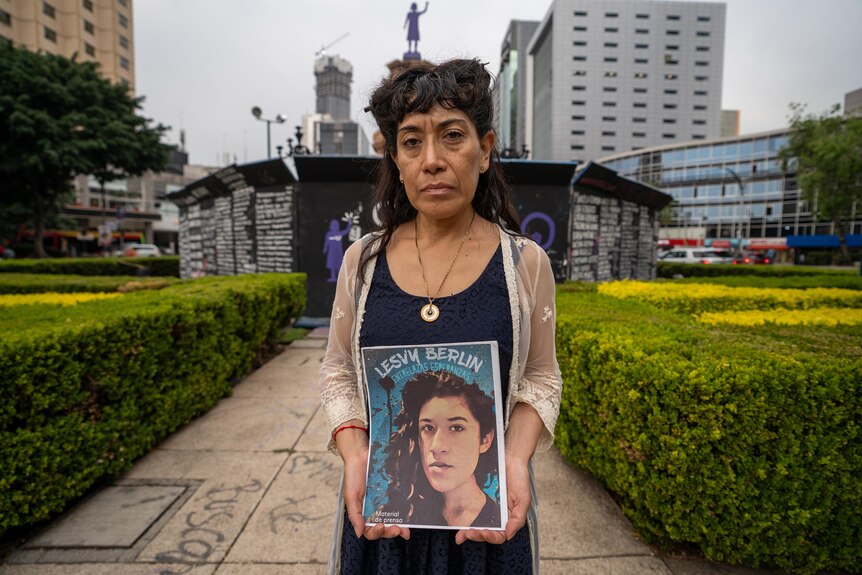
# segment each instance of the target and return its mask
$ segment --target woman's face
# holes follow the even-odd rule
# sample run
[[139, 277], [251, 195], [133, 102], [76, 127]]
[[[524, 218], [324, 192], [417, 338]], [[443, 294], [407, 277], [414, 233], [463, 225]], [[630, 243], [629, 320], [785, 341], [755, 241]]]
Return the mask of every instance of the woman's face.
[[479, 423], [471, 412], [464, 398], [460, 397], [435, 397], [426, 402], [419, 411], [419, 441], [422, 458], [423, 469], [432, 487], [438, 492], [447, 493], [470, 482], [475, 483], [474, 472], [480, 455], [490, 448], [494, 434], [493, 430], [482, 438]]
[[470, 206], [476, 191], [481, 167], [488, 169], [490, 153], [493, 146], [494, 136], [490, 131], [480, 139], [473, 123], [467, 114], [458, 109], [447, 109], [437, 104], [426, 113], [415, 113], [407, 115], [399, 125], [396, 137], [396, 149], [392, 154], [392, 158], [398, 168], [410, 203], [421, 215], [437, 219], [449, 218], [464, 213]]

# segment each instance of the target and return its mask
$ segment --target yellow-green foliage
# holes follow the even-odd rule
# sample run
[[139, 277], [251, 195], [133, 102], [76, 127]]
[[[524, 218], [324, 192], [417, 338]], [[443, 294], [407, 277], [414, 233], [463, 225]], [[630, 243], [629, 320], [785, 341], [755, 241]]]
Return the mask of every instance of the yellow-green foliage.
[[[646, 541], [660, 545], [695, 544], [710, 558], [731, 563], [773, 566], [787, 572], [809, 574], [821, 569], [862, 572], [862, 415], [862, 326], [700, 324], [690, 313], [704, 306], [721, 313], [762, 302], [764, 297], [742, 291], [744, 306], [732, 301], [732, 295], [703, 286], [656, 283], [654, 288], [667, 294], [689, 293], [688, 303], [680, 305], [681, 296], [622, 298], [562, 286], [558, 293], [557, 352], [565, 382], [556, 442], [566, 459], [588, 470], [619, 497], [623, 510]], [[851, 297], [828, 292], [784, 295], [770, 292], [762, 313], [788, 313], [774, 304], [789, 301], [796, 306]], [[652, 287], [638, 287], [640, 294], [653, 294]], [[859, 308], [842, 308], [845, 315], [855, 314]]]
[[625, 280], [600, 284], [598, 288], [599, 293], [619, 298], [635, 299], [682, 312], [697, 313], [708, 311], [747, 310], [755, 309], [762, 310], [779, 308], [796, 309], [806, 309], [823, 306], [840, 307], [862, 307], [862, 291], [846, 289], [816, 287], [808, 289], [793, 289], [738, 287], [701, 283], [646, 282]]
[[0, 315], [0, 482], [0, 535], [9, 528], [40, 521], [55, 515], [99, 481], [120, 474], [169, 433], [211, 407], [231, 390], [231, 382], [250, 371], [257, 356], [305, 306], [305, 276], [301, 274], [261, 274], [179, 281], [160, 290], [144, 290], [71, 306], [46, 305], [5, 307]]
[[820, 307], [802, 310], [777, 308], [779, 309], [765, 310], [714, 312], [704, 312], [697, 317], [699, 321], [709, 324], [728, 324], [744, 326], [751, 326], [768, 324], [783, 325], [820, 325], [833, 326], [841, 324], [846, 325], [853, 325], [862, 324], [862, 309], [855, 309]]
[[118, 291], [122, 292], [135, 291], [139, 289], [158, 289], [179, 281], [178, 278], [164, 277], [108, 276], [94, 276], [20, 273], [0, 273], [0, 294], [16, 294], [54, 292], [90, 292], [94, 293]]
[[24, 305], [60, 305], [71, 306], [86, 301], [113, 298], [123, 295], [119, 293], [81, 293], [77, 292], [69, 293], [45, 292], [43, 293], [38, 293], [14, 295], [0, 295], [0, 307], [8, 307]]

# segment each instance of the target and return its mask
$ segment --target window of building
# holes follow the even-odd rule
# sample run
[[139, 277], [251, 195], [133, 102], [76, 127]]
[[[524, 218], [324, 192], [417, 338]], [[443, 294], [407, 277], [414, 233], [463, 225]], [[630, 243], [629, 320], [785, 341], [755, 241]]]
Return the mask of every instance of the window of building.
[[581, 121], [585, 120], [585, 116], [583, 115], [572, 115], [571, 118], [572, 120], [577, 121]]
[[120, 56], [119, 60], [121, 68], [128, 70], [129, 68], [129, 61], [127, 58]]
[[605, 42], [604, 45], [604, 47], [609, 48], [616, 48], [618, 47], [618, 43], [614, 42]]
[[648, 92], [647, 88], [641, 87], [636, 87], [633, 89], [634, 93], [638, 93], [643, 94]]
[[697, 66], [704, 67], [709, 65], [709, 62], [707, 61], [696, 61], [695, 64]]
[[584, 47], [582, 46], [587, 46], [587, 42], [585, 41], [573, 41], [573, 45], [575, 46], [579, 46]]
[[602, 134], [602, 136], [607, 137], [614, 137], [616, 136], [616, 132], [614, 131], [603, 131]]
[[614, 27], [605, 27], [604, 30], [605, 33], [616, 33], [618, 32], [618, 28]]
[[572, 105], [577, 106], [581, 106], [585, 105], [585, 101], [581, 100], [573, 100], [572, 103]]
[[618, 60], [618, 58], [616, 57], [604, 57], [603, 61], [607, 63], [616, 63]]
[[575, 91], [584, 91], [586, 90], [586, 86], [578, 85], [574, 85], [576, 86], [572, 86], [572, 90]]
[[617, 92], [617, 87], [611, 86], [606, 86], [602, 88], [604, 92]]
[[604, 77], [617, 77], [617, 72], [613, 71], [607, 71], [604, 73]]
[[646, 133], [644, 132], [633, 132], [631, 137], [640, 138], [646, 137]]
[[633, 123], [646, 123], [647, 119], [644, 117], [633, 117], [632, 120]]
[[603, 122], [614, 122], [616, 121], [616, 117], [614, 116], [603, 116], [602, 119]]
[[83, 8], [91, 12], [93, 12], [93, 4], [92, 0], [82, 0], [82, 4]]
[[670, 30], [666, 30], [666, 35], [671, 36], [678, 36], [679, 34], [679, 30], [675, 30], [669, 29]]
[[56, 11], [54, 7], [50, 4], [44, 1], [42, 5], [43, 10], [43, 14], [55, 20], [56, 15]]
[[618, 13], [614, 12], [606, 12], [605, 15], [606, 18], [616, 18], [618, 17]]
[[636, 13], [636, 19], [649, 19], [649, 14], [638, 13], [637, 15]]
[[127, 7], [127, 0], [118, 0], [118, 3], [123, 6], [126, 7]]
[[674, 89], [665, 89], [664, 92], [665, 95], [676, 95], [678, 92], [678, 90]]
[[663, 104], [663, 106], [664, 109], [676, 109], [677, 107], [677, 105], [673, 103], [667, 103]]
[[587, 27], [585, 26], [575, 26], [574, 29], [575, 32], [585, 32], [587, 31]]
[[667, 118], [663, 119], [663, 124], [676, 124], [677, 120], [672, 118]]
[[698, 75], [696, 75], [695, 78], [696, 81], [708, 81], [708, 76]]
[[575, 55], [577, 56], [573, 56], [573, 61], [586, 61], [587, 59], [587, 57], [583, 55]]
[[707, 110], [707, 106], [705, 105], [694, 105], [694, 110], [697, 111], [703, 111]]
[[607, 152], [611, 152], [615, 151], [615, 147], [614, 146], [604, 145], [606, 146], [601, 146], [601, 150]]
[[696, 34], [697, 37], [708, 37], [710, 36], [710, 32], [708, 31], [697, 31]]
[[128, 20], [126, 16], [122, 14], [118, 14], [118, 22], [120, 26], [124, 28], [128, 28]]
[[45, 26], [43, 29], [45, 39], [54, 43], [58, 42], [57, 41], [57, 36], [56, 32], [49, 27]]
[[586, 131], [582, 130], [572, 130], [571, 133], [571, 135], [584, 135]]
[[677, 136], [675, 134], [671, 133], [663, 133], [662, 136], [665, 139], [673, 139]]
[[665, 46], [665, 49], [668, 51], [678, 51], [679, 49], [679, 45], [671, 45], [669, 44]]
[[617, 103], [613, 101], [604, 101], [602, 104], [603, 107], [616, 107]]
[[639, 79], [644, 79], [648, 77], [647, 73], [643, 72], [638, 72], [634, 73], [634, 78]]
[[664, 63], [667, 65], [678, 65], [679, 61], [672, 55], [670, 54], [666, 54], [665, 56]]
[[696, 49], [696, 51], [701, 52], [706, 52], [710, 51], [710, 47], [708, 46], [697, 46]]
[[129, 81], [127, 79], [123, 78], [120, 79], [120, 84], [124, 87], [129, 87], [130, 85]]
[[639, 28], [635, 30], [636, 34], [649, 34], [649, 29], [645, 29]]
[[678, 21], [680, 20], [680, 16], [678, 15], [670, 15], [670, 14], [666, 16], [666, 19], [669, 21]]
[[575, 76], [584, 76], [586, 75], [586, 71], [584, 70], [572, 70], [572, 75]]
[[585, 17], [589, 14], [585, 11], [575, 11], [574, 14], [575, 17]]
[[693, 122], [694, 125], [704, 125], [706, 124], [706, 120], [702, 119], [694, 119]]
[[649, 60], [645, 58], [637, 58], [634, 60], [635, 64], [648, 64]]
[[705, 135], [696, 134], [692, 136], [693, 141], [694, 140], [703, 140], [705, 139]]
[[648, 105], [644, 102], [634, 102], [633, 105], [634, 108], [646, 108], [647, 106]]
[[85, 42], [85, 51], [89, 56], [94, 57], [96, 56], [96, 52], [95, 47], [90, 44]]
[[119, 35], [119, 43], [122, 48], [129, 49], [129, 43], [128, 39], [124, 36], [123, 35]]
[[708, 94], [708, 92], [703, 90], [695, 90], [694, 93], [695, 96], [707, 96]]
[[710, 22], [711, 18], [708, 16], [698, 16], [697, 19], [698, 22]]
[[11, 14], [1, 9], [0, 10], [0, 23], [10, 26], [12, 25], [11, 16]]
[[571, 145], [571, 150], [583, 150], [585, 146], [581, 145]]
[[639, 44], [635, 44], [635, 49], [649, 49], [649, 44], [645, 44], [641, 43]]
[[84, 20], [84, 31], [90, 34], [95, 34], [95, 28], [92, 22], [88, 21], [89, 20]]

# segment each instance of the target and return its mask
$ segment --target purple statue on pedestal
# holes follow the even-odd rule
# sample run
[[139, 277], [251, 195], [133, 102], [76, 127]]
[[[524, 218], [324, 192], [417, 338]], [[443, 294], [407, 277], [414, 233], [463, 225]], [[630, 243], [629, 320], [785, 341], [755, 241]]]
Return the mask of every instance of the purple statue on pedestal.
[[324, 243], [323, 252], [326, 256], [326, 266], [330, 272], [330, 276], [326, 282], [333, 283], [337, 281], [337, 277], [342, 263], [344, 249], [342, 240], [348, 233], [353, 226], [354, 220], [352, 214], [346, 214], [345, 220], [347, 224], [345, 228], [341, 229], [338, 221], [334, 219], [331, 220], [329, 230], [326, 234]]
[[407, 14], [404, 25], [408, 30], [407, 38], [408, 42], [408, 50], [403, 57], [406, 59], [420, 59], [421, 57], [418, 51], [417, 43], [420, 39], [419, 24], [419, 17], [427, 11], [428, 7], [428, 2], [426, 1], [424, 10], [421, 12], [417, 12], [417, 5], [415, 2], [411, 4], [411, 11]]

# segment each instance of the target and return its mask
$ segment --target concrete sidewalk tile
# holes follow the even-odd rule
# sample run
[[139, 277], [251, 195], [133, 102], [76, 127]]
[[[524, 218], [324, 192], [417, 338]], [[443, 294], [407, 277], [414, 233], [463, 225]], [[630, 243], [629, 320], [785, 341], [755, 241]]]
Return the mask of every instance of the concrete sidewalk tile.
[[342, 471], [341, 460], [327, 453], [300, 453], [292, 454], [274, 481], [227, 557], [228, 562], [235, 563], [260, 561], [266, 563], [325, 563], [328, 559], [334, 526], [338, 491]]
[[176, 451], [155, 449], [138, 461], [133, 468], [124, 475], [123, 479], [174, 479], [215, 480], [223, 478], [232, 478], [244, 483], [256, 479], [269, 481], [283, 464], [287, 457], [287, 453], [243, 452], [234, 451], [218, 452], [206, 451], [202, 452]]
[[317, 338], [311, 339], [305, 338], [307, 339], [298, 340], [291, 343], [289, 347], [293, 347], [297, 349], [325, 349], [327, 345], [327, 340], [324, 338]]
[[607, 557], [563, 560], [555, 559], [541, 559], [540, 566], [541, 575], [673, 575], [659, 558], [645, 556], [636, 556], [632, 557]]
[[[296, 445], [295, 450], [299, 452], [324, 452], [328, 453], [327, 446], [330, 436], [330, 431], [324, 409], [321, 405], [315, 413]], [[337, 459], [334, 455], [330, 457]]]
[[[0, 565], [0, 575], [171, 575], [170, 568], [165, 572], [165, 567], [151, 564], [86, 563], [71, 564]], [[178, 575], [215, 575], [216, 564], [203, 565], [183, 566], [175, 571]]]
[[273, 358], [265, 366], [285, 366], [298, 367], [310, 365], [315, 363], [319, 365], [322, 363], [325, 352], [325, 348], [307, 347], [295, 347], [292, 345], [287, 347], [284, 351]]
[[534, 469], [537, 483], [540, 548], [542, 557], [565, 558], [577, 558], [607, 556], [650, 555], [650, 549], [637, 538], [628, 520], [623, 516], [618, 507], [601, 485], [586, 472], [573, 468], [566, 463], [555, 447], [534, 457]]
[[213, 575], [326, 575], [326, 565], [313, 563], [283, 564], [233, 563], [223, 563]]
[[319, 402], [319, 398], [303, 398], [276, 400], [272, 399], [236, 397], [223, 400], [209, 412], [170, 437], [160, 445], [160, 449], [169, 450], [230, 450], [263, 451], [288, 448], [294, 444], [311, 417]]
[[745, 567], [728, 565], [716, 563], [703, 559], [691, 559], [669, 558], [662, 557], [663, 561], [674, 575], [768, 575], [775, 572]]
[[217, 563], [222, 561], [266, 491], [272, 476], [263, 476], [252, 478], [232, 477], [226, 474], [222, 480], [209, 480], [200, 485], [194, 494], [139, 554], [137, 561], [171, 564]]
[[306, 339], [328, 339], [330, 327], [326, 326], [327, 327], [319, 327], [314, 329], [306, 335]]
[[277, 370], [270, 370], [264, 375], [257, 375], [248, 377], [233, 388], [232, 398], [262, 398], [273, 399], [312, 398], [319, 397], [320, 390], [318, 382], [319, 370], [319, 365], [314, 364], [308, 366], [300, 367], [281, 367]]

